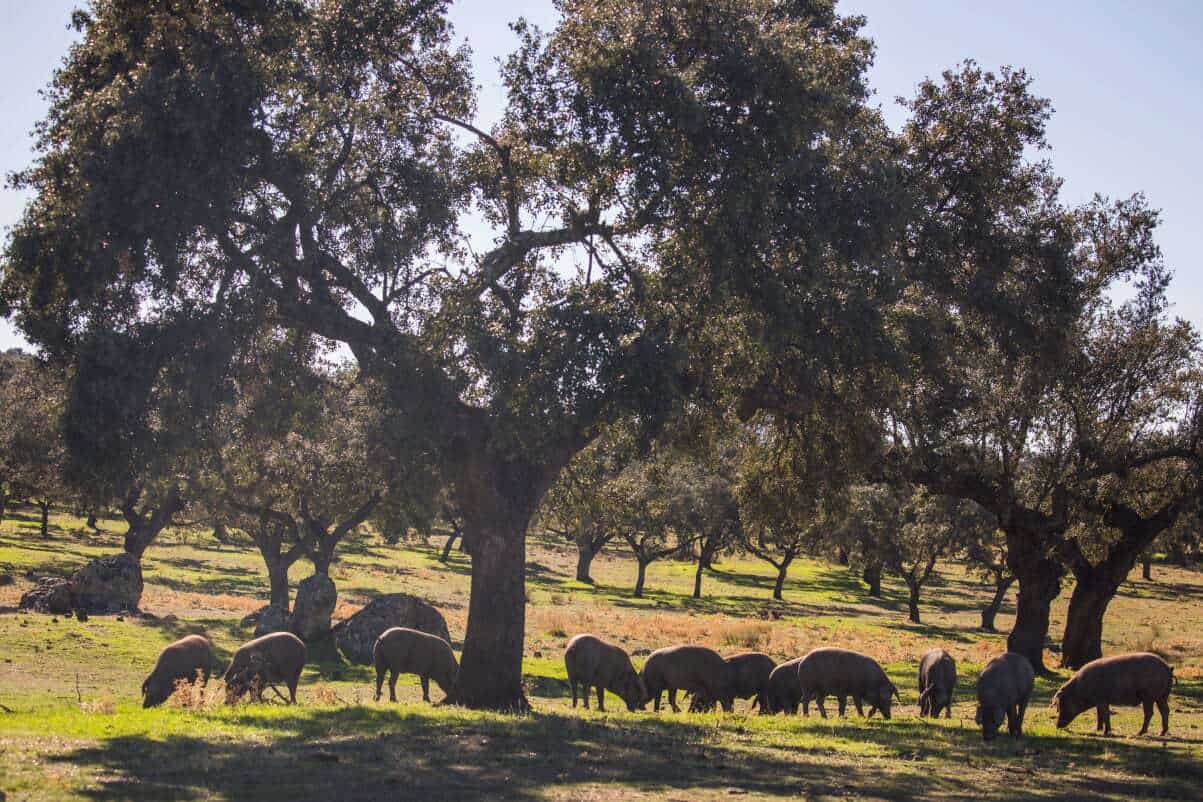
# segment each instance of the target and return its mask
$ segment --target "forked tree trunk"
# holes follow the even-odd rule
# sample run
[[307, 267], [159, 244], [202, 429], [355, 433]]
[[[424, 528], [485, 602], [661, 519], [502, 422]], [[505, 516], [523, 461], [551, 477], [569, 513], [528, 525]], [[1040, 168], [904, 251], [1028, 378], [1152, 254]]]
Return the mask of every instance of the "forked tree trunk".
[[879, 564], [874, 566], [865, 566], [862, 573], [862, 578], [869, 588], [868, 592], [871, 597], [880, 598], [882, 594], [881, 588], [882, 568]]
[[1051, 603], [1059, 595], [1065, 568], [1059, 561], [1045, 556], [1041, 535], [1018, 527], [1005, 528], [1008, 550], [1008, 564], [1019, 585], [1016, 603], [1016, 619], [1008, 640], [1008, 651], [1019, 653], [1027, 658], [1037, 673], [1048, 674], [1043, 662], [1043, 654], [1048, 635]]
[[1007, 592], [1015, 580], [1013, 576], [1008, 576], [1000, 580], [995, 580], [995, 591], [991, 600], [983, 609], [981, 615], [981, 629], [990, 632], [996, 632], [995, 622], [997, 614], [1001, 608]]
[[642, 598], [645, 583], [646, 573], [648, 562], [641, 559], [637, 559], [638, 569], [637, 574], [637, 578], [634, 589], [634, 598]]
[[1062, 665], [1076, 669], [1102, 656], [1101, 642], [1104, 618], [1108, 606], [1141, 557], [1160, 534], [1173, 524], [1189, 497], [1185, 494], [1151, 515], [1143, 516], [1125, 505], [1118, 504], [1106, 511], [1104, 521], [1122, 532], [1120, 539], [1111, 544], [1105, 559], [1092, 565], [1078, 549], [1071, 566], [1077, 582], [1070, 601], [1062, 644]]
[[702, 575], [705, 568], [705, 563], [700, 559], [699, 559], [696, 567], [692, 597], [699, 600], [701, 597]]
[[793, 557], [784, 557], [780, 564], [776, 565], [777, 569], [777, 577], [774, 585], [773, 596], [775, 600], [783, 600], [783, 589]]
[[50, 506], [49, 502], [39, 501], [37, 504], [40, 510], [40, 534], [43, 539], [49, 539], [48, 522]]
[[460, 668], [456, 682], [448, 697], [448, 702], [472, 708], [521, 712], [530, 709], [522, 686], [522, 670], [525, 618], [525, 544], [526, 532], [535, 504], [533, 499], [526, 502], [497, 503], [502, 509], [471, 509], [463, 503], [465, 538], [471, 542], [472, 569], [468, 619]]

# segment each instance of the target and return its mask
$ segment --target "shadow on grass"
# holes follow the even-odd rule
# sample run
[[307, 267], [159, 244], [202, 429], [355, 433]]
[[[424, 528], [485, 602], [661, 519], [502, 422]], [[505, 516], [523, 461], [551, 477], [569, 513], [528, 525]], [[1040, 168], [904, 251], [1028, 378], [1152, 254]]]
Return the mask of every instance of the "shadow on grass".
[[[57, 754], [47, 762], [73, 765], [99, 777], [81, 793], [96, 800], [132, 799], [327, 800], [490, 798], [533, 801], [554, 790], [569, 797], [596, 796], [587, 786], [619, 786], [619, 796], [752, 794], [788, 797], [833, 796], [901, 800], [919, 797], [1006, 799], [1037, 793], [1044, 798], [1144, 798], [1152, 791], [1170, 798], [1192, 798], [1203, 775], [1203, 767], [1179, 752], [1112, 740], [1046, 737], [982, 744], [976, 731], [943, 728], [934, 742], [932, 728], [917, 721], [825, 729], [809, 745], [749, 748], [732, 739], [747, 730], [728, 727], [720, 740], [711, 720], [615, 719], [550, 714], [513, 718], [444, 718], [444, 713], [399, 712], [362, 707], [273, 710], [250, 706], [227, 722], [272, 733], [268, 740], [120, 737]], [[915, 773], [916, 763], [939, 759], [964, 767], [964, 771]], [[1101, 764], [1124, 772], [1084, 777], [1073, 765]], [[859, 752], [865, 741], [877, 745], [885, 758], [865, 759]]]

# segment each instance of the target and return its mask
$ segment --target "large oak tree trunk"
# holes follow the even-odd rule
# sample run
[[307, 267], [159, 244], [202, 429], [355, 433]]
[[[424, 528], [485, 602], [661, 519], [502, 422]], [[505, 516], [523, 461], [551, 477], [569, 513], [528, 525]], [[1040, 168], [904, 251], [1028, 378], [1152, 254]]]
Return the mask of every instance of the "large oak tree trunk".
[[1008, 640], [1008, 651], [1019, 653], [1026, 657], [1038, 673], [1049, 673], [1042, 660], [1048, 634], [1051, 604], [1059, 594], [1065, 569], [1061, 562], [1046, 556], [1040, 535], [1017, 527], [1010, 527], [1005, 530], [1008, 548], [1008, 564], [1019, 585], [1016, 603], [1016, 619]]
[[465, 538], [469, 540], [472, 568], [468, 619], [459, 674], [447, 702], [474, 708], [520, 712], [530, 709], [522, 687], [522, 670], [525, 618], [525, 536], [533, 504], [514, 503], [507, 509], [474, 509], [463, 503]]
[[1079, 578], [1071, 596], [1062, 643], [1062, 665], [1075, 670], [1102, 656], [1101, 642], [1105, 612], [1119, 585], [1102, 576], [1093, 576], [1085, 579]]
[[1122, 531], [1121, 539], [1111, 544], [1105, 559], [1094, 565], [1078, 549], [1071, 564], [1076, 583], [1070, 602], [1062, 644], [1062, 665], [1076, 669], [1102, 656], [1101, 644], [1104, 616], [1111, 600], [1158, 535], [1173, 524], [1189, 496], [1183, 495], [1147, 517], [1124, 505], [1116, 505], [1107, 510], [1104, 520]]
[[44, 501], [39, 501], [37, 504], [40, 510], [40, 534], [43, 539], [49, 539], [48, 523], [50, 504]]
[[1151, 566], [1152, 566], [1152, 558], [1150, 553], [1146, 551], [1142, 556], [1142, 578], [1146, 581], [1153, 581]]
[[290, 590], [288, 576], [289, 566], [283, 559], [272, 562], [267, 562], [270, 592], [270, 603], [280, 609], [287, 614], [290, 609]]
[[705, 567], [705, 563], [699, 558], [695, 573], [692, 597], [699, 600], [701, 596], [702, 578]]
[[1135, 566], [1140, 553], [1122, 540], [1113, 546], [1107, 558], [1096, 566], [1084, 560], [1077, 560], [1073, 567], [1076, 583], [1071, 595], [1062, 642], [1062, 666], [1076, 669], [1102, 656], [1101, 644], [1104, 618], [1108, 605]]
[[991, 600], [983, 609], [981, 615], [981, 629], [990, 632], [996, 631], [995, 623], [996, 617], [1003, 603], [1007, 592], [1015, 580], [1013, 576], [1008, 576], [995, 582], [995, 591]]

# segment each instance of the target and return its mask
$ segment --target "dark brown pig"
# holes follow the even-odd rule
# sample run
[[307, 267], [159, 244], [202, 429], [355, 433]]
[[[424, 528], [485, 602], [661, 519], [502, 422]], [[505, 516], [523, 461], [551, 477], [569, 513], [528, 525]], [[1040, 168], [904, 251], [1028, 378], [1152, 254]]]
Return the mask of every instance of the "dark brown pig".
[[847, 697], [851, 697], [859, 715], [865, 715], [861, 702], [868, 702], [870, 706], [868, 716], [879, 710], [887, 720], [891, 717], [892, 697], [898, 696], [898, 692], [877, 661], [863, 654], [841, 648], [825, 647], [810, 651], [798, 665], [799, 684], [802, 690], [802, 702], [804, 713], [808, 713], [809, 700], [815, 700], [822, 718], [828, 717], [823, 703], [828, 694], [837, 696], [840, 716], [844, 716]]
[[[761, 695], [768, 684], [769, 678], [775, 666], [775, 662], [768, 655], [758, 652], [745, 652], [725, 659], [732, 668], [735, 678], [735, 699], [753, 699], [753, 710], [761, 703]], [[708, 697], [695, 695], [691, 701], [690, 712], [705, 712], [713, 709], [715, 702]]]
[[653, 701], [655, 710], [659, 712], [661, 695], [667, 689], [669, 703], [674, 712], [679, 712], [675, 694], [680, 690], [718, 700], [725, 712], [732, 712], [735, 689], [735, 677], [733, 668], [714, 650], [702, 646], [682, 645], [658, 650], [652, 653], [645, 664], [642, 676], [649, 699]]
[[578, 684], [583, 685], [584, 707], [588, 710], [591, 685], [597, 689], [598, 709], [604, 712], [604, 696], [606, 689], [616, 693], [632, 712], [643, 707], [647, 699], [646, 690], [627, 653], [619, 647], [608, 643], [590, 634], [582, 634], [574, 637], [567, 646], [564, 657], [567, 674], [573, 697], [573, 707], [577, 707], [578, 695]]
[[389, 687], [390, 701], [397, 702], [395, 690], [399, 674], [416, 674], [419, 678], [424, 701], [430, 702], [429, 683], [432, 678], [445, 694], [449, 693], [458, 675], [459, 667], [449, 642], [440, 637], [409, 628], [393, 627], [381, 634], [374, 645], [373, 656], [376, 673], [375, 699], [379, 702], [386, 671], [389, 675]]
[[796, 658], [779, 664], [772, 670], [766, 687], [760, 698], [760, 714], [786, 713], [792, 715], [796, 714], [802, 697], [802, 689], [799, 683], [797, 667], [802, 658]]
[[938, 717], [942, 709], [946, 718], [950, 718], [953, 695], [957, 677], [955, 661], [945, 650], [937, 648], [928, 651], [922, 656], [919, 668], [920, 716]]
[[983, 739], [987, 741], [994, 739], [1005, 717], [1010, 735], [1016, 737], [1022, 736], [1022, 725], [1028, 702], [1034, 686], [1034, 670], [1028, 659], [1019, 653], [1008, 652], [990, 661], [980, 675], [977, 685], [978, 706], [975, 721], [982, 727]]
[[211, 643], [202, 635], [190, 635], [173, 642], [162, 650], [151, 673], [142, 684], [143, 708], [158, 706], [168, 699], [176, 689], [176, 683], [182, 680], [193, 684], [200, 676], [203, 684], [207, 684], [213, 663]]
[[1097, 728], [1110, 736], [1110, 705], [1143, 705], [1144, 720], [1139, 734], [1143, 735], [1147, 732], [1155, 704], [1160, 712], [1162, 724], [1161, 736], [1168, 734], [1169, 711], [1168, 698], [1173, 682], [1173, 668], [1160, 657], [1151, 653], [1132, 653], [1097, 659], [1085, 665], [1059, 689], [1053, 699], [1053, 705], [1059, 709], [1057, 727], [1066, 728], [1079, 714], [1092, 707], [1097, 708]]
[[282, 681], [288, 686], [290, 703], [296, 704], [296, 690], [307, 656], [305, 644], [296, 636], [288, 632], [277, 632], [268, 634], [244, 644], [235, 654], [224, 676], [227, 702], [232, 704], [248, 692], [252, 693], [254, 701], [262, 701], [263, 690]]

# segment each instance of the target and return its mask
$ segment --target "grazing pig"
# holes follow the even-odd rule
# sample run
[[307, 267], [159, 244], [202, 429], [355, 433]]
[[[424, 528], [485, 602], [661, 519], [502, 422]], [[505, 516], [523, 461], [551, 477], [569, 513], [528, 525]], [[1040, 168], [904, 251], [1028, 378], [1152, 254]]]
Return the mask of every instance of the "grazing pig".
[[[776, 664], [768, 655], [757, 652], [745, 652], [725, 659], [733, 670], [735, 679], [734, 696], [738, 699], [753, 698], [753, 710], [761, 701], [761, 696], [768, 683], [770, 676]], [[713, 709], [715, 704], [712, 698], [696, 694], [691, 701], [690, 712], [706, 712]]]
[[571, 686], [574, 709], [578, 700], [578, 683], [583, 686], [584, 708], [589, 708], [590, 687], [596, 687], [599, 710], [604, 712], [604, 696], [606, 689], [616, 693], [632, 712], [643, 707], [647, 699], [646, 690], [627, 653], [619, 647], [608, 643], [590, 634], [582, 634], [574, 637], [567, 646], [564, 657], [568, 680]]
[[432, 678], [447, 696], [458, 675], [459, 667], [449, 643], [440, 637], [409, 628], [393, 627], [381, 634], [375, 642], [373, 654], [376, 677], [375, 700], [380, 701], [382, 685], [387, 671], [389, 675], [390, 702], [396, 702], [395, 687], [399, 674], [415, 674], [419, 676], [424, 701], [429, 702], [429, 682]]
[[1034, 686], [1034, 670], [1027, 658], [1018, 653], [1008, 652], [991, 660], [982, 672], [977, 683], [978, 705], [975, 720], [982, 728], [983, 739], [989, 741], [995, 738], [1004, 718], [1006, 718], [1010, 735], [1016, 737], [1022, 736], [1022, 725], [1028, 702]]
[[227, 703], [232, 704], [249, 691], [255, 701], [262, 701], [263, 690], [270, 685], [280, 695], [274, 684], [283, 681], [288, 687], [290, 704], [296, 704], [296, 688], [307, 657], [305, 644], [296, 636], [288, 632], [275, 632], [252, 640], [240, 647], [234, 656], [224, 676]]
[[768, 682], [760, 698], [760, 714], [786, 713], [791, 715], [796, 714], [802, 697], [802, 689], [799, 683], [797, 667], [803, 658], [795, 658], [776, 666], [770, 674]]
[[718, 700], [725, 712], [732, 712], [735, 686], [734, 670], [716, 651], [702, 646], [682, 645], [660, 649], [652, 653], [645, 664], [642, 676], [649, 699], [653, 701], [655, 710], [659, 712], [661, 695], [667, 689], [669, 704], [674, 712], [679, 712], [675, 694], [680, 690]]
[[159, 705], [166, 701], [176, 689], [176, 683], [182, 680], [194, 684], [198, 675], [202, 676], [202, 683], [207, 684], [213, 663], [211, 643], [202, 635], [190, 635], [173, 642], [162, 650], [151, 673], [142, 684], [143, 708], [149, 708]]
[[1109, 705], [1143, 705], [1144, 719], [1139, 735], [1147, 734], [1155, 703], [1161, 715], [1162, 725], [1161, 736], [1168, 734], [1169, 709], [1168, 698], [1173, 682], [1173, 668], [1160, 657], [1151, 653], [1133, 653], [1097, 659], [1085, 665], [1059, 689], [1052, 701], [1059, 711], [1057, 726], [1064, 729], [1081, 713], [1092, 707], [1097, 708], [1097, 729], [1111, 735]]
[[920, 660], [918, 686], [920, 694], [920, 716], [938, 717], [942, 709], [946, 718], [951, 718], [951, 708], [957, 675], [955, 661], [945, 650], [936, 648], [926, 652]]
[[802, 658], [798, 666], [798, 676], [804, 713], [808, 714], [808, 702], [814, 698], [822, 718], [828, 717], [823, 703], [828, 694], [837, 696], [840, 716], [845, 714], [847, 696], [851, 697], [859, 715], [865, 715], [861, 702], [870, 703], [869, 717], [879, 710], [885, 719], [891, 719], [891, 699], [899, 693], [875, 659], [856, 652], [840, 648], [824, 647], [812, 651]]

